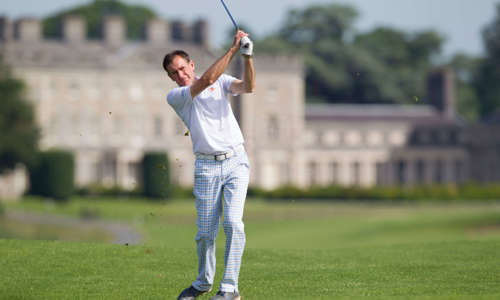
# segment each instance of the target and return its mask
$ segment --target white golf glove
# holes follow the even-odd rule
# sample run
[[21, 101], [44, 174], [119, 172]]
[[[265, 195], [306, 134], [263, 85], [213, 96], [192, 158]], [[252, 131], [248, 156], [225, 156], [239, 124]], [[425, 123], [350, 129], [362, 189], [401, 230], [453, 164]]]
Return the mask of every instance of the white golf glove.
[[243, 36], [245, 37], [241, 38], [240, 45], [240, 51], [242, 55], [248, 56], [252, 56], [253, 52], [253, 42], [247, 36]]

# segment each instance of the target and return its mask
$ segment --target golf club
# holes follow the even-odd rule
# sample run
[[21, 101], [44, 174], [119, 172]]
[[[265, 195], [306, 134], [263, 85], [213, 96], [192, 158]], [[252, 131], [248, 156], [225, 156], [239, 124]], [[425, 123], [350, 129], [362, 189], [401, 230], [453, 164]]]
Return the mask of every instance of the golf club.
[[221, 2], [232, 22], [235, 28], [235, 30], [238, 30], [239, 27], [238, 26], [231, 14], [228, 8], [223, 0], [221, 0]]
[[[234, 19], [231, 14], [229, 10], [224, 1], [225, 0], [221, 0], [221, 2], [227, 14], [231, 20], [234, 26], [236, 31], [240, 28], [239, 27]], [[242, 46], [244, 47], [248, 47], [249, 41], [248, 43], [248, 38], [243, 38], [241, 41]]]

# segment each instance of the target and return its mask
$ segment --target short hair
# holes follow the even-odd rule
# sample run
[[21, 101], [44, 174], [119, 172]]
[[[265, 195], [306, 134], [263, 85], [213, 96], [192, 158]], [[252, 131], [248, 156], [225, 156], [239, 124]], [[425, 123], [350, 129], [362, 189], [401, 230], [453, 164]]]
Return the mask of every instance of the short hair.
[[168, 69], [167, 68], [168, 66], [173, 60], [176, 56], [179, 56], [183, 58], [188, 62], [192, 61], [191, 60], [190, 57], [188, 53], [182, 50], [175, 50], [165, 55], [163, 62], [163, 66], [164, 70], [168, 73]]

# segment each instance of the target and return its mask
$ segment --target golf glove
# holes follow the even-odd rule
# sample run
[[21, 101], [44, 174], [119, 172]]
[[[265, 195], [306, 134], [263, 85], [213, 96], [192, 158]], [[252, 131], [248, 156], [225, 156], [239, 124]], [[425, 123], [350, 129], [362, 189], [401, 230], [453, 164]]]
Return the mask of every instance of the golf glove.
[[246, 36], [242, 38], [240, 42], [240, 51], [242, 55], [248, 56], [252, 56], [253, 52], [253, 42]]

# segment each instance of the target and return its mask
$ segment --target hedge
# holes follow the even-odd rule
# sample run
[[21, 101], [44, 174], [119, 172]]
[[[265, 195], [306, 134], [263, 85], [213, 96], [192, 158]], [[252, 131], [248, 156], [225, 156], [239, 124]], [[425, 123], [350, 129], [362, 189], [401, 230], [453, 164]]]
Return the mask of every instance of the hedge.
[[316, 186], [304, 189], [293, 186], [282, 186], [272, 190], [265, 190], [254, 187], [249, 187], [248, 194], [249, 197], [257, 197], [271, 200], [276, 199], [307, 199], [330, 200], [382, 200], [399, 201], [403, 200], [414, 201], [442, 201], [465, 200], [500, 200], [500, 184], [482, 184], [471, 183], [460, 185], [437, 185], [408, 187], [400, 186], [380, 186], [365, 188], [361, 187], [329, 186]]
[[73, 154], [71, 152], [62, 150], [52, 150], [38, 153], [36, 161], [33, 165], [29, 167], [30, 177], [30, 193], [36, 195], [53, 198], [58, 201], [66, 201], [74, 192], [74, 168], [75, 170]]
[[167, 153], [162, 152], [149, 152], [144, 154], [142, 163], [143, 177], [143, 186], [144, 196], [157, 199], [162, 198], [168, 198], [172, 192], [172, 187], [170, 179], [170, 167]]

